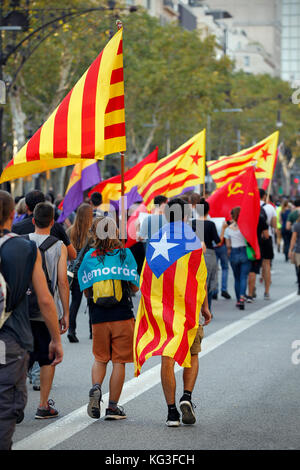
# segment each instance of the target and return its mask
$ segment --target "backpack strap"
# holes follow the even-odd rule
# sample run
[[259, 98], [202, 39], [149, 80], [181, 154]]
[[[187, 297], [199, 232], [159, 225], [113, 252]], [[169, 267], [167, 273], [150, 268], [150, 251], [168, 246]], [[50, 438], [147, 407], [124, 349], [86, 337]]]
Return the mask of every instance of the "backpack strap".
[[39, 247], [40, 251], [45, 252], [52, 247], [55, 243], [59, 241], [56, 237], [49, 235]]
[[18, 237], [18, 235], [14, 233], [10, 232], [11, 233], [8, 233], [4, 235], [0, 238], [0, 248], [9, 240], [13, 238]]
[[49, 274], [46, 262], [46, 259], [45, 252], [49, 249], [56, 243], [59, 241], [56, 237], [49, 235], [45, 241], [39, 246], [39, 249], [41, 253], [42, 259], [42, 266], [46, 276], [47, 282], [51, 293], [53, 296], [56, 287], [53, 288], [51, 280]]

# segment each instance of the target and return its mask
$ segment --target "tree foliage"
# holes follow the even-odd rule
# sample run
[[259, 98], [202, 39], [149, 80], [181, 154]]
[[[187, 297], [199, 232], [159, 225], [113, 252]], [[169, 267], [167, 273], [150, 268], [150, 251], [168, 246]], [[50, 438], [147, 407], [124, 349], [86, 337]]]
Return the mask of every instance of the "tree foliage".
[[[99, 10], [66, 17], [48, 26], [28, 40], [10, 57], [3, 70], [6, 76], [15, 79], [12, 85], [20, 94], [25, 120], [26, 137], [29, 138], [46, 119], [72, 87], [107, 43], [112, 28], [116, 31], [115, 21], [117, 17], [123, 20], [124, 34], [125, 102], [128, 161], [134, 164], [158, 145], [160, 158], [166, 155], [168, 138], [173, 150], [206, 126], [210, 117], [211, 123], [210, 139], [212, 158], [237, 152], [237, 134], [241, 134], [241, 146], [246, 147], [262, 139], [276, 130], [277, 113], [280, 109], [283, 125], [280, 131], [280, 138], [295, 156], [299, 155], [297, 144], [299, 132], [299, 107], [292, 104], [290, 98], [292, 91], [288, 83], [266, 75], [252, 75], [234, 71], [234, 64], [226, 57], [217, 60], [215, 38], [211, 37], [203, 40], [197, 32], [186, 31], [176, 24], [161, 25], [158, 19], [151, 17], [143, 9], [131, 14], [122, 8], [122, 3], [118, 2], [115, 11], [107, 10], [107, 1], [53, 0], [50, 5], [48, 0], [35, 0], [30, 2], [30, 30], [23, 33], [14, 33], [16, 43], [59, 14], [62, 8], [68, 8], [69, 13], [95, 8]], [[12, 146], [11, 116], [6, 106], [5, 111], [4, 141]], [[222, 113], [223, 108], [243, 108], [241, 113]], [[6, 44], [14, 38], [6, 31], [4, 40]], [[4, 10], [8, 11], [11, 2], [4, 1]]]

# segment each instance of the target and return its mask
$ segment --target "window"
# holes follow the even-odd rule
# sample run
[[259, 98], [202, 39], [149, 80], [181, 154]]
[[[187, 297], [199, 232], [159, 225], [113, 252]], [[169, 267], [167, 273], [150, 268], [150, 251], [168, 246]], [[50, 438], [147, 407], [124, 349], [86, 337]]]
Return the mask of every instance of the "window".
[[250, 66], [250, 57], [248, 56], [244, 56], [244, 65], [246, 66]]

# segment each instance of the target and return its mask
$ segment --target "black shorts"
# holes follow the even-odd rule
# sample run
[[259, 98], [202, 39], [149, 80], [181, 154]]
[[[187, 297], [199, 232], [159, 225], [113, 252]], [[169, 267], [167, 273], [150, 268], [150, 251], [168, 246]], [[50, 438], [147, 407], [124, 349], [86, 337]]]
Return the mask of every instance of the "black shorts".
[[30, 354], [29, 369], [32, 367], [33, 363], [37, 361], [41, 367], [45, 365], [49, 365], [54, 361], [49, 359], [48, 354], [49, 356], [49, 345], [51, 341], [51, 337], [45, 322], [41, 321], [30, 321], [34, 340], [34, 350]]
[[260, 245], [261, 254], [261, 258], [264, 259], [272, 260], [274, 257], [273, 245], [272, 238], [270, 237], [267, 239], [262, 241]]
[[262, 264], [262, 260], [261, 259], [257, 260], [251, 261], [251, 264], [250, 273], [254, 273], [258, 275], [260, 273], [260, 269]]

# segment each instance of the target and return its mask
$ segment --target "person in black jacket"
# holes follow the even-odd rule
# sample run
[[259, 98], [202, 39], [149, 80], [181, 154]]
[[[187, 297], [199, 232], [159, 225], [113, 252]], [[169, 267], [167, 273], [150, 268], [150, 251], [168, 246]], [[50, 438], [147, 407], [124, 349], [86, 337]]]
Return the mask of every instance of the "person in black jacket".
[[[24, 235], [35, 232], [35, 228], [32, 222], [33, 214], [34, 209], [37, 204], [46, 200], [44, 195], [41, 191], [37, 190], [31, 190], [25, 197], [25, 201], [27, 208], [27, 217], [12, 226], [12, 232], [20, 235]], [[76, 251], [69, 239], [62, 225], [56, 222], [55, 221], [51, 231], [51, 235], [63, 241], [67, 248], [68, 254], [68, 258], [71, 260], [76, 258]]]

